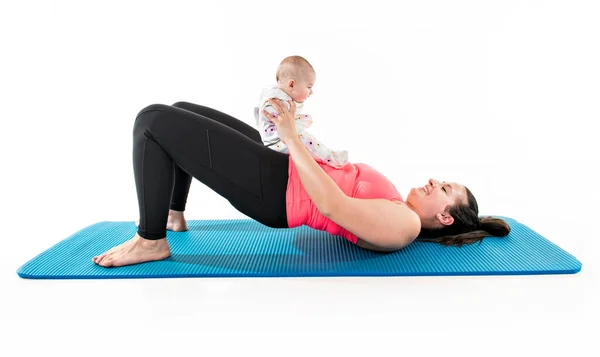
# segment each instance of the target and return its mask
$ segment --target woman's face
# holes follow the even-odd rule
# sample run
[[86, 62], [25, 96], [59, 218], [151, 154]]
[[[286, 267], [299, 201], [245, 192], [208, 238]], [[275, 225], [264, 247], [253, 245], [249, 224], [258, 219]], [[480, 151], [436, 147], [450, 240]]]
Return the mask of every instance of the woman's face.
[[431, 178], [426, 185], [422, 187], [412, 188], [406, 199], [406, 204], [414, 210], [421, 217], [422, 228], [440, 228], [444, 225], [449, 225], [453, 223], [453, 219], [448, 213], [449, 207], [459, 203], [467, 204], [467, 196], [465, 187], [457, 183], [440, 182]]

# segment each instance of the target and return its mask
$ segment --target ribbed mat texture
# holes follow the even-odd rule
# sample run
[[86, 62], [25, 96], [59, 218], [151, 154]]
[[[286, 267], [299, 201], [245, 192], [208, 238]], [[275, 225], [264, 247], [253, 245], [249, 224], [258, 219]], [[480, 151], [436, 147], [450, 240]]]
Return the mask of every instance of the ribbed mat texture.
[[83, 229], [48, 249], [19, 268], [17, 272], [21, 278], [50, 279], [164, 278], [177, 277], [293, 277], [316, 276], [399, 276], [565, 274], [578, 273], [582, 264], [573, 256], [528, 227], [511, 218], [501, 216], [511, 225], [511, 233], [505, 238], [485, 238], [483, 243], [460, 247], [445, 247], [438, 244], [418, 241], [395, 253], [381, 253], [364, 250], [339, 237], [305, 227], [290, 229], [272, 229], [251, 220], [189, 220], [187, 232], [167, 232], [172, 256], [165, 260], [115, 268], [106, 268], [95, 265], [91, 258], [133, 237], [138, 229], [133, 222], [99, 222]]

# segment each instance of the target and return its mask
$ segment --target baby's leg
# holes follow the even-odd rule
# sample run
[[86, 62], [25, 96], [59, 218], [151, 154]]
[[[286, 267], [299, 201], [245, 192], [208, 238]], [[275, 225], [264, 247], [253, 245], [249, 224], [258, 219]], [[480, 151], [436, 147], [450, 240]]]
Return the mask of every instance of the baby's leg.
[[324, 144], [318, 140], [313, 135], [306, 131], [305, 131], [300, 134], [299, 135], [301, 139], [309, 151], [316, 160], [327, 164], [333, 167], [339, 168], [345, 166], [348, 162], [348, 154], [346, 150], [334, 150], [328, 147]]
[[289, 151], [287, 145], [283, 143], [284, 142], [280, 140], [272, 144], [265, 146], [271, 149], [280, 153], [287, 154], [289, 154]]

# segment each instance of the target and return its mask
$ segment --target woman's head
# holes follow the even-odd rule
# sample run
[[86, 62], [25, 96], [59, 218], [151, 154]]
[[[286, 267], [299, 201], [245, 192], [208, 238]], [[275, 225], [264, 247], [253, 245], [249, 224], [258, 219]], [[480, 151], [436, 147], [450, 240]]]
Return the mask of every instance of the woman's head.
[[474, 243], [481, 240], [487, 236], [506, 236], [510, 231], [509, 225], [503, 220], [492, 217], [479, 218], [477, 200], [468, 188], [457, 183], [449, 182], [440, 182], [431, 178], [425, 186], [411, 189], [405, 203], [420, 216], [422, 230], [419, 236], [446, 245], [461, 245]]
[[316, 75], [312, 66], [307, 60], [300, 56], [289, 56], [284, 59], [279, 66], [276, 73], [276, 78], [278, 87], [291, 97], [296, 103], [303, 103], [312, 93], [312, 87], [316, 79]]

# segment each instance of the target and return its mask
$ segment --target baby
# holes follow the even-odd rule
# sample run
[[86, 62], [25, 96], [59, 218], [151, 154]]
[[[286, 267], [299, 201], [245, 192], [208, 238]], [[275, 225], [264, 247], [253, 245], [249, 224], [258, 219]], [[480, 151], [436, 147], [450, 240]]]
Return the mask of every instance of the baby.
[[306, 130], [313, 124], [311, 115], [301, 113], [304, 101], [312, 94], [312, 87], [315, 81], [315, 72], [312, 66], [301, 56], [291, 56], [284, 59], [279, 66], [276, 75], [277, 85], [263, 89], [260, 98], [259, 107], [254, 108], [255, 119], [264, 145], [276, 151], [289, 154], [287, 147], [280, 139], [275, 124], [264, 115], [263, 109], [272, 114], [277, 112], [267, 100], [271, 98], [277, 98], [283, 100], [285, 105], [289, 108], [287, 101], [292, 100], [296, 101], [295, 126], [301, 140], [316, 160], [339, 169], [348, 163], [348, 155], [347, 151], [332, 150], [319, 141]]

